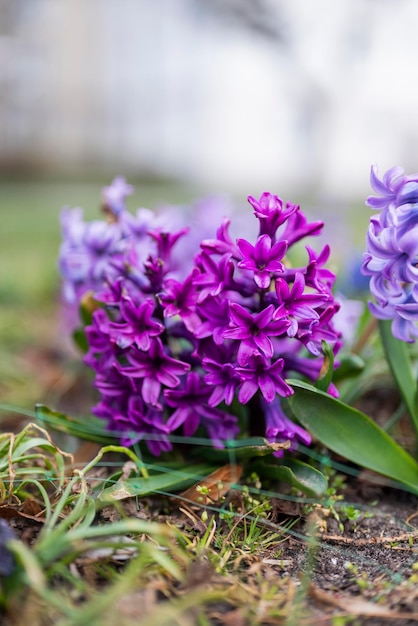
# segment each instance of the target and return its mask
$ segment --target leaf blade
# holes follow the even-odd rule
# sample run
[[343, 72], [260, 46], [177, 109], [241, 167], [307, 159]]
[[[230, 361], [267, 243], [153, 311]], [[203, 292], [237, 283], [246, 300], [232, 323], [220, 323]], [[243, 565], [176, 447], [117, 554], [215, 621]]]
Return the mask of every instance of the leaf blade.
[[130, 497], [140, 497], [161, 491], [172, 490], [178, 491], [192, 485], [200, 476], [204, 476], [214, 471], [213, 467], [197, 465], [189, 467], [185, 470], [170, 471], [153, 474], [146, 478], [142, 477], [129, 478], [118, 481], [113, 485], [102, 490], [98, 497], [99, 500], [106, 502], [124, 499]]
[[268, 477], [278, 479], [283, 481], [298, 489], [307, 495], [313, 497], [322, 496], [328, 487], [328, 480], [319, 470], [304, 462], [298, 459], [287, 458], [283, 460], [281, 464], [258, 464], [254, 466], [258, 473]]
[[294, 388], [294, 394], [285, 400], [285, 409], [315, 437], [330, 449], [357, 464], [389, 477], [407, 486], [414, 493], [418, 493], [418, 463], [382, 429], [363, 413], [320, 391], [308, 384], [301, 381], [292, 380], [288, 383]]
[[378, 325], [385, 356], [392, 374], [402, 397], [406, 405], [418, 438], [418, 409], [416, 400], [417, 388], [417, 382], [413, 370], [406, 343], [394, 337], [392, 333], [391, 324], [391, 320], [379, 320]]

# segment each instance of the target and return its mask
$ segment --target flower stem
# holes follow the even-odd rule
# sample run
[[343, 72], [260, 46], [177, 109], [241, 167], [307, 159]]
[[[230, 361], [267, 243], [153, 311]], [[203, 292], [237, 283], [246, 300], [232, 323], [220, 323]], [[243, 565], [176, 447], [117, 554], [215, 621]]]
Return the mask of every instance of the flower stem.
[[371, 317], [356, 342], [353, 346], [351, 350], [352, 354], [360, 354], [363, 349], [368, 342], [370, 338], [377, 329], [378, 325], [377, 319], [375, 317]]

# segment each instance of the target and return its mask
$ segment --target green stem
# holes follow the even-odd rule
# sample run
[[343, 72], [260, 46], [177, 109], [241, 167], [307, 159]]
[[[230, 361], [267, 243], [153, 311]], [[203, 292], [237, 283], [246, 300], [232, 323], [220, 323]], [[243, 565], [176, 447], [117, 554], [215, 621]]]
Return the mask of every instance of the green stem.
[[370, 338], [377, 329], [378, 324], [377, 323], [377, 318], [371, 317], [361, 334], [352, 348], [351, 351], [354, 354], [360, 354], [364, 347], [368, 342]]

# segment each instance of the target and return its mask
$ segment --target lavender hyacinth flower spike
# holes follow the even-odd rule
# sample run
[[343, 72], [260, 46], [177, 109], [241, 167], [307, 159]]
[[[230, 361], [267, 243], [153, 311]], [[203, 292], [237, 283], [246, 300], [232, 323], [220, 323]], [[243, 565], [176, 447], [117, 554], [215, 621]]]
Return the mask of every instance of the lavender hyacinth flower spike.
[[366, 239], [366, 251], [363, 258], [362, 273], [370, 278], [370, 290], [375, 300], [369, 303], [369, 308], [373, 315], [379, 319], [392, 320], [392, 332], [395, 337], [406, 342], [414, 342], [418, 336], [418, 328], [416, 323], [418, 319], [418, 175], [405, 175], [403, 169], [399, 167], [391, 168], [380, 180], [375, 165], [371, 170], [371, 186], [380, 195], [368, 197], [367, 203], [371, 208], [382, 211], [371, 218]]
[[[341, 337], [332, 324], [339, 307], [331, 293], [335, 275], [325, 267], [330, 252], [327, 245], [318, 253], [306, 245], [305, 264], [294, 268], [291, 257], [293, 244], [322, 231], [323, 222], [309, 222], [298, 206], [265, 191], [258, 199], [247, 197], [254, 213], [255, 237], [232, 238], [229, 232], [230, 219], [226, 216], [208, 233], [208, 223], [190, 220], [191, 232], [178, 218], [173, 229], [162, 215], [157, 220], [148, 209], [140, 209], [134, 216], [126, 209], [126, 199], [134, 190], [120, 177], [103, 191], [106, 220], [85, 224], [80, 211], [64, 215], [60, 265], [67, 291], [78, 303], [85, 291], [91, 291], [97, 306], [85, 331], [88, 347], [84, 362], [95, 372], [95, 385], [100, 398], [92, 413], [106, 421], [108, 429], [126, 445], [145, 440], [152, 455], [163, 454], [172, 448], [170, 436], [181, 432], [188, 437], [207, 434], [215, 448], [238, 436], [264, 433], [269, 442], [290, 440], [292, 449], [296, 449], [299, 441], [309, 445], [311, 435], [284, 414], [280, 401], [294, 392], [286, 380], [295, 374], [315, 383], [323, 363], [322, 341], [326, 341], [337, 355]], [[247, 417], [247, 431], [235, 415], [237, 404]], [[414, 255], [412, 243], [406, 234], [400, 241]], [[403, 259], [398, 255], [391, 267], [398, 271]], [[201, 242], [192, 254], [191, 249], [195, 241]], [[337, 394], [331, 384], [328, 392]]]

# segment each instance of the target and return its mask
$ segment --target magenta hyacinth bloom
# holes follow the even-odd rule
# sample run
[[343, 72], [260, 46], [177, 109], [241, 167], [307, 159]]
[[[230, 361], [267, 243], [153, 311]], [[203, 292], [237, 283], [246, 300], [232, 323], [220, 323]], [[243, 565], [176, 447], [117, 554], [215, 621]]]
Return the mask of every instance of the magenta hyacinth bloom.
[[285, 310], [283, 306], [276, 309], [271, 304], [259, 313], [255, 315], [250, 314], [244, 307], [236, 303], [232, 303], [230, 307], [231, 327], [224, 332], [224, 337], [232, 339], [240, 340], [237, 356], [238, 363], [242, 366], [246, 365], [252, 355], [260, 351], [265, 356], [271, 358], [274, 352], [273, 345], [270, 337], [281, 335], [287, 330], [289, 323], [285, 315]]
[[239, 372], [237, 367], [230, 363], [219, 363], [209, 358], [205, 358], [201, 361], [204, 368], [208, 373], [204, 377], [204, 382], [213, 389], [208, 401], [209, 406], [216, 406], [223, 402], [228, 406], [232, 403], [237, 389], [243, 379], [242, 375]]
[[189, 332], [194, 332], [201, 324], [201, 319], [196, 311], [197, 295], [197, 289], [195, 284], [195, 280], [200, 271], [195, 268], [189, 276], [183, 282], [168, 278], [164, 284], [164, 291], [157, 296], [164, 309], [164, 317], [169, 318], [175, 316], [180, 316]]
[[284, 270], [284, 266], [280, 261], [284, 256], [288, 246], [287, 241], [280, 241], [272, 245], [272, 241], [269, 235], [265, 234], [260, 236], [254, 246], [245, 239], [238, 239], [237, 244], [242, 256], [242, 260], [238, 263], [238, 267], [253, 271], [255, 284], [262, 289], [267, 289], [270, 285], [272, 273], [281, 274]]
[[197, 309], [200, 319], [204, 321], [193, 331], [196, 338], [201, 339], [213, 336], [213, 340], [216, 345], [222, 345], [225, 339], [225, 332], [229, 329], [230, 315], [230, 304], [227, 299], [219, 297], [214, 297], [208, 296], [203, 302], [199, 304]]
[[271, 403], [278, 395], [284, 397], [291, 395], [294, 392], [281, 375], [285, 366], [284, 359], [277, 359], [272, 365], [265, 357], [256, 354], [251, 357], [247, 367], [238, 370], [244, 381], [241, 385], [238, 394], [238, 399], [245, 405], [253, 396], [259, 390], [267, 403]]
[[142, 395], [146, 403], [156, 406], [158, 403], [162, 385], [169, 388], [175, 388], [180, 384], [180, 380], [179, 376], [190, 370], [190, 365], [179, 360], [168, 356], [164, 351], [164, 347], [160, 339], [157, 338], [152, 341], [147, 352], [136, 350], [128, 352], [126, 356], [131, 366], [119, 366], [119, 370], [122, 375], [130, 377], [143, 379], [142, 386]]
[[285, 206], [282, 200], [276, 195], [267, 192], [263, 192], [257, 201], [253, 196], [248, 196], [248, 201], [254, 209], [254, 214], [259, 221], [260, 227], [260, 235], [268, 234], [274, 242], [276, 237], [276, 233], [279, 227], [289, 219], [295, 212], [299, 210], [299, 206], [288, 202]]
[[156, 305], [152, 299], [148, 298], [138, 306], [133, 301], [130, 297], [123, 296], [120, 302], [120, 312], [124, 322], [109, 322], [109, 336], [114, 339], [119, 347], [125, 348], [135, 344], [138, 349], [145, 351], [149, 350], [152, 338], [159, 336], [164, 330], [164, 325], [152, 318]]
[[276, 280], [275, 287], [278, 301], [284, 305], [287, 313], [289, 324], [287, 331], [288, 337], [294, 337], [298, 330], [300, 324], [309, 324], [314, 321], [319, 319], [318, 308], [332, 298], [328, 293], [313, 293], [305, 292], [305, 279], [301, 272], [295, 272], [294, 283], [290, 286], [286, 280], [282, 279]]
[[208, 400], [212, 390], [203, 382], [201, 377], [195, 372], [187, 374], [187, 378], [183, 388], [171, 390], [166, 390], [164, 394], [167, 404], [171, 407], [175, 409], [168, 421], [168, 425], [174, 430], [181, 425], [185, 436], [190, 437], [194, 435], [201, 422], [211, 425], [208, 429], [210, 436], [217, 448], [219, 445], [220, 441], [232, 438], [237, 434], [238, 430], [236, 417], [225, 413], [209, 405]]
[[[217, 206], [215, 199], [202, 204], [201, 218], [183, 222], [173, 206], [159, 217], [143, 207], [133, 215], [126, 209], [126, 199], [133, 189], [120, 177], [102, 191], [108, 221], [85, 223], [80, 210], [63, 214], [63, 242], [60, 254], [60, 265], [64, 281], [64, 294], [76, 304], [87, 290], [99, 305], [85, 331], [89, 348], [84, 361], [95, 371], [95, 385], [101, 398], [92, 410], [125, 445], [145, 441], [151, 453], [156, 455], [172, 450], [171, 435], [180, 431], [187, 437], [206, 433], [215, 448], [241, 433], [237, 417], [223, 409], [241, 404], [241, 412], [247, 411], [250, 434], [255, 424], [265, 423], [267, 438], [271, 441], [290, 441], [292, 449], [297, 447], [297, 440], [309, 444], [309, 434], [285, 416], [279, 400], [294, 392], [285, 379], [295, 374], [315, 383], [323, 363], [322, 341], [327, 341], [337, 355], [341, 339], [333, 324], [333, 317], [338, 308], [331, 291], [336, 276], [325, 267], [330, 252], [327, 245], [318, 253], [308, 246], [305, 263], [295, 269], [286, 257], [291, 246], [305, 237], [319, 234], [324, 223], [308, 221], [298, 206], [265, 191], [259, 199], [247, 198], [254, 212], [254, 239], [245, 231], [236, 241], [229, 233], [230, 217], [220, 218], [211, 235], [207, 217], [223, 212], [225, 204]], [[402, 306], [398, 317], [408, 321], [414, 315], [413, 302], [401, 292], [396, 303]], [[408, 249], [411, 262], [414, 254], [413, 244], [406, 232], [399, 241]], [[399, 254], [391, 267], [400, 273], [404, 259]], [[399, 191], [398, 197], [413, 199], [414, 189]], [[400, 213], [399, 220], [411, 225], [410, 216]], [[372, 279], [376, 291], [383, 288], [373, 274]], [[394, 307], [395, 298], [385, 279]], [[331, 384], [328, 392], [337, 393]]]

